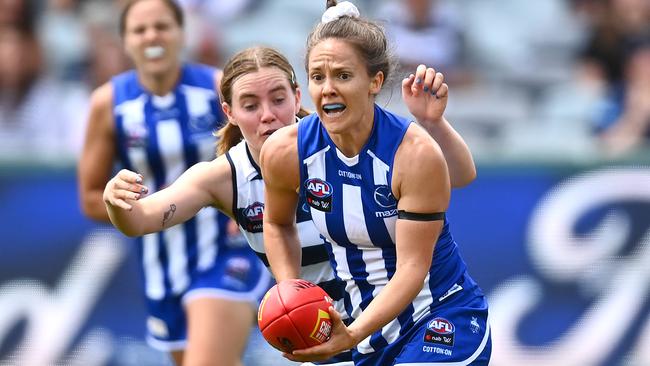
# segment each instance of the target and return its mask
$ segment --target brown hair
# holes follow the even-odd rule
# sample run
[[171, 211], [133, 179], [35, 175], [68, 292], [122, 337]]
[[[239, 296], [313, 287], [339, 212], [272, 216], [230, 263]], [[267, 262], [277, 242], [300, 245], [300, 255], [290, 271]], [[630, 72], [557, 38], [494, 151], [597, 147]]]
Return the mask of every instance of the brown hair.
[[[343, 16], [335, 20], [325, 23], [320, 23], [312, 30], [307, 39], [305, 62], [305, 68], [308, 72], [309, 55], [314, 46], [327, 39], [331, 38], [343, 40], [352, 45], [359, 53], [365, 62], [368, 75], [372, 77], [380, 71], [384, 74], [384, 86], [397, 66], [397, 61], [389, 47], [388, 41], [383, 27], [379, 23], [361, 18], [355, 18], [347, 16]], [[326, 9], [337, 5], [337, 0], [326, 0]]]
[[[228, 61], [223, 70], [223, 75], [220, 84], [220, 92], [222, 101], [232, 106], [233, 86], [236, 80], [245, 75], [255, 72], [264, 67], [275, 67], [281, 70], [285, 74], [294, 93], [296, 92], [298, 86], [293, 68], [287, 59], [279, 52], [273, 48], [261, 46], [257, 46], [248, 48], [236, 54]], [[227, 123], [215, 134], [219, 139], [217, 146], [217, 155], [223, 154], [242, 140], [243, 136], [238, 126], [231, 123]], [[311, 113], [301, 107], [297, 114], [298, 117], [304, 117]]]
[[[181, 8], [176, 1], [172, 0], [159, 0], [171, 10], [174, 18], [179, 26], [182, 28], [184, 24], [184, 19], [183, 12]], [[143, 0], [129, 0], [123, 8], [119, 18], [119, 25], [120, 35], [124, 36], [126, 29], [126, 19], [130, 10], [134, 4]]]

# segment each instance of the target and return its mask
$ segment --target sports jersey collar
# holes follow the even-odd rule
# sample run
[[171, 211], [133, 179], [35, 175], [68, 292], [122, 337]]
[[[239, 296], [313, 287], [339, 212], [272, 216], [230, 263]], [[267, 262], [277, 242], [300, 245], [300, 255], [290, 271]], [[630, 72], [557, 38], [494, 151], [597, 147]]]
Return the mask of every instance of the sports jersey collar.
[[247, 143], [244, 143], [246, 151], [246, 154], [248, 158], [250, 165], [245, 167], [245, 172], [244, 172], [247, 180], [250, 181], [258, 179], [262, 179], [261, 171], [259, 167], [254, 160], [251, 154], [248, 146]]
[[322, 122], [319, 117], [317, 117], [320, 125], [321, 130], [327, 142], [336, 152], [339, 159], [343, 163], [348, 166], [352, 166], [356, 165], [359, 161], [360, 157], [364, 155], [375, 144], [376, 136], [376, 132], [378, 128], [379, 118], [379, 114], [381, 113], [381, 109], [375, 102], [374, 107], [374, 113], [373, 126], [367, 141], [365, 143], [357, 155], [350, 157], [345, 156], [338, 148], [330, 136]]

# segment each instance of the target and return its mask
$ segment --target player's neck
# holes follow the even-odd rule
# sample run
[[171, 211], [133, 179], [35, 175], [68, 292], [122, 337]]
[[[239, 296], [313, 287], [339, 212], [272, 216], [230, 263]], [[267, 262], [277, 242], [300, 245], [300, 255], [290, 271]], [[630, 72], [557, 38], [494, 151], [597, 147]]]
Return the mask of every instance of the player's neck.
[[339, 151], [349, 158], [351, 158], [358, 155], [366, 144], [372, 132], [374, 121], [374, 109], [371, 109], [368, 114], [364, 115], [361, 121], [345, 131], [339, 133], [327, 131]]
[[155, 95], [162, 96], [166, 95], [174, 89], [179, 79], [181, 70], [179, 66], [171, 72], [162, 74], [145, 74], [143, 73], [139, 75], [139, 80], [143, 87], [150, 92]]

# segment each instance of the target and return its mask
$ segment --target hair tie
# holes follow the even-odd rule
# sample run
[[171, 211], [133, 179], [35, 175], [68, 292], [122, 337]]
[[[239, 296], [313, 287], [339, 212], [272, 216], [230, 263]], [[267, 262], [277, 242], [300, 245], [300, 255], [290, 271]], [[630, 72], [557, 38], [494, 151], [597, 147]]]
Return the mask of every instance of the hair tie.
[[323, 23], [328, 23], [335, 20], [339, 19], [340, 17], [347, 16], [354, 18], [359, 18], [360, 16], [359, 11], [355, 5], [347, 1], [344, 1], [334, 6], [329, 8], [323, 13], [321, 21]]

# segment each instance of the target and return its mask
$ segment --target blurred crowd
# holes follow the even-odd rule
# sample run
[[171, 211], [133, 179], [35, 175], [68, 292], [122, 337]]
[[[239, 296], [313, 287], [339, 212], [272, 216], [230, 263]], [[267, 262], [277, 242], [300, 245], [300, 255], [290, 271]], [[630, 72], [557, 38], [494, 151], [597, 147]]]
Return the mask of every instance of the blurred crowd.
[[[607, 159], [633, 157], [646, 152], [650, 138], [650, 0], [547, 0], [541, 1], [495, 0], [356, 0], [363, 15], [381, 20], [392, 37], [395, 55], [401, 62], [404, 76], [419, 63], [425, 63], [443, 72], [450, 87], [449, 119], [465, 137], [478, 160], [509, 158]], [[90, 91], [132, 65], [123, 53], [117, 25], [122, 0], [0, 0], [0, 161], [9, 163], [36, 160], [54, 164], [75, 161], [83, 138]], [[186, 58], [219, 66], [235, 51], [254, 44], [272, 45], [287, 55], [298, 70], [302, 69], [305, 37], [322, 12], [325, 1], [272, 0], [179, 0], [186, 13]], [[407, 114], [399, 94], [399, 80], [394, 80], [394, 87], [379, 101]], [[303, 71], [298, 77], [300, 84], [306, 87], [306, 78]]]

